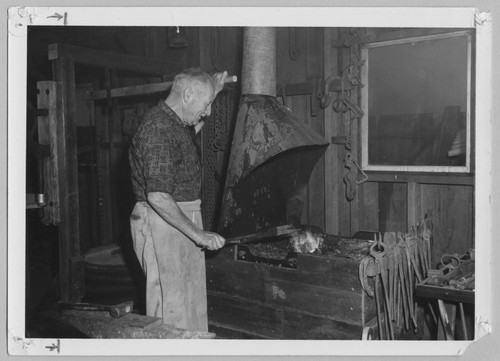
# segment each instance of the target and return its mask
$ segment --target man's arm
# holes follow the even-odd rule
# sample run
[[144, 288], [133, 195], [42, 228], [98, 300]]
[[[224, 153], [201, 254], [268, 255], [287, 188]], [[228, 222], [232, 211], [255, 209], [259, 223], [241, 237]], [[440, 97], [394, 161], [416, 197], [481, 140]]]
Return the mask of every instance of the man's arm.
[[148, 202], [155, 211], [168, 223], [177, 229], [194, 242], [201, 247], [205, 247], [210, 250], [216, 250], [224, 246], [225, 240], [222, 236], [212, 232], [204, 231], [198, 227], [190, 220], [184, 214], [170, 194], [159, 192], [150, 192], [148, 195]]

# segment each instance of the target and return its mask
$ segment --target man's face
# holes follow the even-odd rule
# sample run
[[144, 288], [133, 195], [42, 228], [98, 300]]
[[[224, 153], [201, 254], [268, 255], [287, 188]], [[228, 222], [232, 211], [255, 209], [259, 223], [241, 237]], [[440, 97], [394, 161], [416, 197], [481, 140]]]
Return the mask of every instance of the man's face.
[[214, 89], [212, 84], [208, 84], [204, 86], [199, 86], [195, 88], [191, 95], [186, 102], [185, 110], [184, 115], [184, 122], [190, 126], [196, 126], [200, 121], [202, 117], [209, 116], [211, 113], [211, 106], [214, 96]]

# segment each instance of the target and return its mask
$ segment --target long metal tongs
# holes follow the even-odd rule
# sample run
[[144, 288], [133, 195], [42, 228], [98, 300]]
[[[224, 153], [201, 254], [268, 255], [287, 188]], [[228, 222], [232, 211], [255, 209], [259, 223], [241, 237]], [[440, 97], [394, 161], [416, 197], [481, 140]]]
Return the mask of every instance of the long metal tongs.
[[224, 246], [228, 246], [242, 244], [246, 244], [256, 242], [271, 241], [275, 241], [275, 237], [294, 234], [298, 233], [300, 230], [291, 225], [283, 225], [274, 227], [262, 232], [240, 236], [233, 237], [227, 238]]

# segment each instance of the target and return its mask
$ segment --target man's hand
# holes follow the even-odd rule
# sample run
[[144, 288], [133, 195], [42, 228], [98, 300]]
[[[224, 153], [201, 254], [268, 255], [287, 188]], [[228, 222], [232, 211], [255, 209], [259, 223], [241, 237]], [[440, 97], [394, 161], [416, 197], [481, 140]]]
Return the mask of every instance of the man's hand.
[[216, 233], [207, 231], [202, 231], [201, 233], [201, 237], [198, 241], [198, 245], [203, 248], [205, 248], [212, 251], [219, 249], [223, 247], [225, 243], [225, 239], [223, 237]]
[[212, 77], [214, 85], [214, 97], [223, 89], [225, 82], [225, 80], [228, 74], [227, 71], [223, 71], [225, 72], [217, 73], [213, 74]]
[[150, 192], [148, 195], [148, 202], [155, 211], [168, 223], [177, 229], [185, 235], [198, 246], [204, 248], [211, 250], [216, 250], [224, 246], [225, 242], [224, 238], [216, 233], [202, 230], [186, 217], [170, 194], [161, 192]]

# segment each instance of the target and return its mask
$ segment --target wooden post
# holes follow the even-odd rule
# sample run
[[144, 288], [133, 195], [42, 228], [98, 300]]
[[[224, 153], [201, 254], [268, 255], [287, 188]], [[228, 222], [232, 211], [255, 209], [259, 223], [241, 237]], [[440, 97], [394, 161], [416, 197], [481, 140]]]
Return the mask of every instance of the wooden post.
[[57, 162], [59, 170], [57, 181], [59, 185], [59, 196], [61, 216], [61, 223], [59, 227], [59, 266], [61, 299], [65, 301], [78, 302], [84, 294], [83, 267], [78, 267], [78, 262], [84, 262], [80, 257], [79, 216], [78, 178], [76, 121], [75, 112], [75, 88], [74, 61], [69, 58], [63, 57], [53, 61], [53, 75], [58, 87], [56, 101], [58, 110], [57, 139]]
[[358, 186], [359, 194], [359, 205], [360, 203], [358, 214], [357, 229], [353, 229], [353, 233], [360, 231], [375, 231], [380, 230], [379, 211], [378, 182], [372, 182], [368, 181]]
[[[121, 210], [117, 208], [120, 203], [118, 199], [121, 196], [117, 190], [118, 179], [119, 175], [118, 172], [120, 168], [120, 162], [123, 156], [128, 162], [128, 147], [124, 148], [119, 148], [118, 144], [123, 142], [121, 125], [120, 110], [118, 107], [118, 99], [111, 99], [112, 113], [112, 123], [110, 127], [110, 143], [112, 151], [110, 154], [111, 156], [111, 182], [110, 187], [112, 192], [111, 195], [111, 200], [114, 207], [112, 207], [113, 225], [113, 237], [111, 237], [109, 241], [115, 243], [119, 242], [120, 232], [115, 230], [120, 228], [120, 222]], [[111, 69], [110, 76], [110, 81], [111, 87], [119, 87], [119, 78], [116, 69]], [[125, 219], [126, 221], [126, 227], [129, 227], [128, 218], [128, 214]]]
[[[323, 55], [319, 50], [323, 49], [323, 38], [324, 30], [315, 28], [309, 28], [305, 30], [305, 40], [299, 44], [306, 50], [304, 55], [306, 68], [305, 79], [310, 82], [311, 92], [302, 97], [305, 101], [304, 108], [305, 112], [305, 116], [312, 128], [320, 134], [324, 135], [325, 129], [324, 113], [316, 111], [319, 106], [319, 100], [315, 98], [318, 84], [317, 80], [323, 75], [324, 61]], [[320, 226], [324, 231], [326, 222], [325, 217], [325, 204], [324, 183], [325, 179], [324, 172], [325, 165], [324, 162], [317, 162], [311, 174], [308, 187], [308, 195], [307, 199], [308, 203], [304, 210], [307, 211], [307, 219], [309, 224]], [[287, 84], [287, 93], [290, 93], [288, 89]]]
[[[339, 188], [342, 183], [338, 183], [338, 172], [341, 167], [338, 160], [338, 149], [334, 146], [329, 146], [325, 152], [325, 232], [331, 234], [339, 234], [340, 224], [339, 225], [340, 197], [339, 199], [340, 192]], [[331, 74], [337, 73], [337, 50], [334, 46], [334, 42], [335, 30], [331, 28], [325, 28], [324, 33], [324, 75], [325, 80]], [[334, 113], [331, 107], [324, 108], [325, 136], [326, 139], [331, 139], [331, 137], [337, 135], [337, 123], [334, 119]]]
[[[105, 111], [97, 112], [95, 124], [97, 139], [96, 149], [97, 151], [97, 176], [98, 198], [99, 220], [100, 231], [99, 236], [99, 245], [104, 245], [110, 243], [105, 240], [112, 240], [112, 226], [111, 195], [110, 186], [111, 182], [110, 175], [111, 163], [109, 154], [111, 150], [110, 143], [109, 128], [108, 124], [110, 119], [106, 116], [106, 109], [103, 110]], [[101, 110], [100, 105], [93, 104], [95, 108]]]
[[41, 81], [37, 83], [37, 107], [40, 109], [48, 109], [48, 116], [38, 116], [38, 141], [40, 145], [49, 145], [49, 156], [44, 157], [43, 162], [43, 177], [45, 200], [46, 205], [43, 209], [43, 213], [42, 222], [47, 225], [58, 225], [61, 221], [60, 215], [59, 192], [59, 184], [58, 179], [59, 175], [58, 160], [58, 141], [59, 135], [57, 131], [59, 109], [57, 109], [57, 83], [52, 81]]
[[[115, 149], [115, 142], [116, 138], [115, 133], [115, 129], [117, 125], [119, 126], [119, 112], [116, 108], [116, 99], [108, 97], [106, 105], [106, 122], [107, 126], [105, 130], [107, 134], [107, 142], [109, 146], [106, 153], [108, 158], [107, 161], [108, 167], [104, 171], [108, 179], [108, 183], [104, 185], [105, 189], [103, 196], [103, 199], [107, 199], [108, 204], [104, 205], [104, 210], [107, 214], [106, 217], [110, 223], [106, 227], [109, 233], [107, 237], [100, 239], [103, 245], [109, 244], [115, 242], [115, 237], [118, 236], [118, 232], [113, 232], [118, 222], [117, 218], [118, 216], [117, 210], [112, 206], [117, 204], [116, 199], [116, 188], [113, 186], [115, 182], [115, 173], [117, 167], [119, 154]], [[118, 82], [116, 73], [116, 69], [109, 68], [105, 68], [105, 80], [107, 91], [114, 87], [118, 86]]]
[[407, 227], [414, 226], [420, 222], [422, 218], [421, 209], [421, 188], [420, 184], [412, 182], [407, 183]]
[[[357, 119], [351, 111], [347, 112], [348, 116], [347, 133], [351, 138], [352, 149], [350, 151], [354, 160], [360, 164], [361, 164], [361, 144], [360, 129], [359, 125], [360, 119]], [[361, 185], [355, 185], [357, 189], [356, 196], [350, 203], [350, 213], [351, 215], [350, 230], [351, 237], [355, 232], [362, 230], [360, 226], [362, 214], [363, 212], [359, 209], [364, 205], [360, 204], [364, 196], [363, 193], [366, 189], [366, 183]], [[347, 52], [346, 62], [343, 65], [343, 69], [348, 64], [355, 61], [351, 55], [356, 52], [355, 56], [360, 56], [360, 53], [354, 50], [357, 46], [355, 42]], [[361, 92], [360, 87], [354, 87], [349, 96], [351, 97], [352, 102], [359, 105], [361, 98]], [[357, 176], [358, 180], [361, 176], [358, 172]]]
[[[355, 199], [348, 201], [346, 194], [346, 185], [344, 182], [344, 177], [346, 170], [344, 161], [345, 157], [349, 151], [342, 145], [337, 147], [337, 159], [338, 165], [336, 170], [337, 176], [339, 199], [338, 209], [339, 217], [339, 235], [347, 236], [351, 236], [353, 232], [353, 227], [357, 227], [357, 223], [353, 225], [353, 217], [356, 222], [357, 213], [353, 216], [354, 203], [359, 199], [357, 185], [353, 184], [356, 189]], [[337, 132], [336, 136], [352, 136], [352, 148], [350, 151], [354, 159], [356, 159], [357, 136], [356, 129], [349, 131], [351, 120], [349, 112], [344, 113], [336, 113]], [[350, 50], [346, 48], [342, 47], [338, 50], [337, 57], [337, 69], [341, 71], [350, 61]], [[340, 29], [338, 36], [337, 43], [347, 35], [349, 29]], [[337, 70], [337, 74], [341, 75]], [[332, 94], [335, 96], [338, 94]]]

